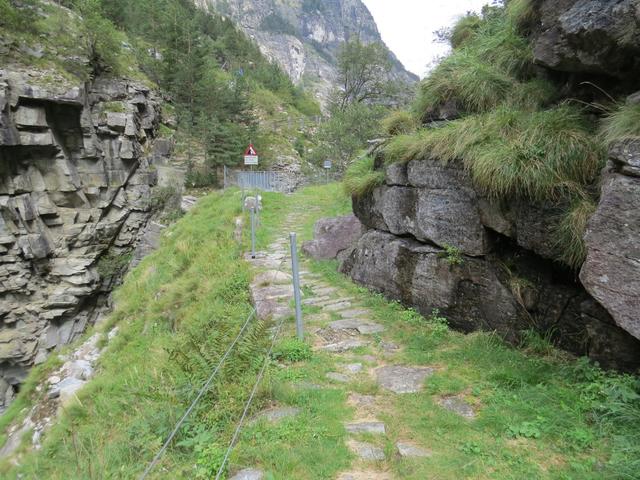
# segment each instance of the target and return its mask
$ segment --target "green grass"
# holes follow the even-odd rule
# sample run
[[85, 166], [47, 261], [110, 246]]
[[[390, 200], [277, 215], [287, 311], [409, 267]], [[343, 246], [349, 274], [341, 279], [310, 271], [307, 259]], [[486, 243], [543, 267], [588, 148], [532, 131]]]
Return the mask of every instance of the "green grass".
[[401, 110], [396, 110], [383, 119], [381, 124], [383, 131], [387, 133], [389, 136], [393, 136], [401, 134], [409, 134], [415, 132], [418, 127], [418, 122], [412, 112]]
[[493, 9], [491, 15], [481, 18], [473, 15], [462, 18], [452, 31], [452, 42], [456, 48], [451, 55], [444, 59], [432, 73], [422, 82], [415, 108], [418, 116], [426, 120], [437, 107], [454, 99], [463, 113], [483, 113], [502, 105], [518, 108], [534, 109], [547, 104], [552, 100], [555, 92], [549, 83], [540, 79], [534, 79], [533, 70], [533, 56], [526, 38], [521, 35], [513, 18], [505, 9]]
[[424, 129], [414, 136], [401, 136], [394, 138], [386, 148], [386, 162], [404, 162], [416, 159], [433, 158], [446, 162], [461, 159], [471, 174], [477, 186], [488, 195], [495, 198], [510, 198], [515, 196], [532, 200], [545, 200], [556, 197], [563, 191], [579, 191], [582, 186], [592, 183], [599, 173], [604, 156], [602, 148], [595, 138], [593, 129], [579, 109], [567, 106], [562, 106], [539, 112], [520, 111], [502, 108], [483, 115], [471, 116], [451, 122], [440, 128]]
[[364, 155], [352, 162], [345, 174], [343, 181], [345, 192], [350, 195], [358, 197], [365, 195], [384, 183], [385, 176], [384, 172], [374, 169], [374, 165], [375, 159], [369, 155]]
[[556, 228], [555, 234], [557, 246], [561, 253], [560, 260], [575, 269], [579, 269], [585, 260], [587, 255], [587, 250], [584, 241], [584, 237], [589, 219], [596, 211], [597, 205], [593, 199], [588, 195], [583, 195], [572, 202], [568, 210], [561, 219]]
[[481, 17], [476, 14], [468, 14], [459, 19], [453, 27], [451, 31], [450, 39], [450, 43], [453, 48], [456, 49], [462, 46], [467, 41], [475, 36], [481, 25], [482, 21]]
[[632, 138], [640, 138], [640, 105], [636, 104], [624, 104], [616, 106], [618, 107], [604, 119], [602, 123], [602, 135], [605, 143], [608, 145], [620, 140]]
[[[116, 294], [116, 308], [103, 327], [105, 332], [117, 324], [120, 331], [100, 359], [96, 377], [78, 394], [80, 402], [64, 412], [59, 423], [48, 433], [41, 452], [26, 453], [19, 467], [3, 464], [4, 478], [40, 478], [57, 479], [80, 478], [134, 478], [144, 469], [240, 327], [241, 322], [251, 310], [247, 288], [250, 276], [248, 266], [240, 260], [240, 248], [233, 240], [234, 217], [240, 212], [239, 195], [233, 192], [223, 196], [215, 194], [203, 199], [191, 213], [169, 229], [160, 249], [142, 262], [127, 278]], [[228, 360], [217, 385], [204, 399], [182, 430], [156, 470], [153, 478], [163, 478], [163, 468], [175, 472], [175, 478], [195, 478], [194, 464], [203, 462], [203, 447], [214, 441], [227, 442], [230, 429], [239, 415], [264, 351], [266, 324], [254, 322], [234, 354]], [[260, 408], [268, 397], [268, 383], [260, 393], [254, 408]], [[18, 405], [29, 404], [30, 394], [26, 393], [18, 401]]]

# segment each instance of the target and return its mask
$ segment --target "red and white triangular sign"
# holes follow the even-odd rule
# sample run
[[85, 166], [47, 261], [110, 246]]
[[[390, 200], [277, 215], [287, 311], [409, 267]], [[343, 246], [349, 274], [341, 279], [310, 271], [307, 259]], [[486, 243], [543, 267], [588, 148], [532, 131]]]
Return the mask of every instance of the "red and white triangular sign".
[[258, 154], [253, 145], [251, 143], [245, 152], [245, 156], [257, 156]]

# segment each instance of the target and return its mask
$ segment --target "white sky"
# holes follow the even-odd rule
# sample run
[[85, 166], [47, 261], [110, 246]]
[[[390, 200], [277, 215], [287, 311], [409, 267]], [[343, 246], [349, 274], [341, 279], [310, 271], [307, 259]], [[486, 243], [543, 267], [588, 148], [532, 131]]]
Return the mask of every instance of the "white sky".
[[482, 6], [490, 2], [490, 0], [363, 0], [373, 15], [384, 40], [387, 45], [403, 63], [407, 69], [423, 77], [429, 64], [437, 57], [446, 53], [449, 49], [448, 45], [435, 42], [433, 32], [447, 26], [451, 26], [457, 18], [463, 15], [469, 10], [479, 11]]

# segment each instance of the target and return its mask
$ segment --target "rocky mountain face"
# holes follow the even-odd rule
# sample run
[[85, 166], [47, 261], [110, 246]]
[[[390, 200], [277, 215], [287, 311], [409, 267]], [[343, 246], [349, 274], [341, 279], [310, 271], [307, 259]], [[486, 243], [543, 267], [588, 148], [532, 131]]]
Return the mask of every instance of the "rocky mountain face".
[[106, 309], [113, 281], [127, 265], [149, 222], [152, 208], [151, 190], [158, 180], [153, 163], [170, 155], [170, 144], [155, 139], [160, 117], [160, 99], [154, 91], [138, 83], [117, 79], [100, 78], [88, 83], [75, 83], [54, 72], [15, 67], [0, 70], [0, 411], [10, 402], [31, 367], [44, 361], [51, 350], [72, 341]]
[[[382, 42], [374, 19], [361, 0], [195, 0], [200, 7], [214, 10], [233, 19], [259, 46], [264, 55], [278, 63], [296, 84], [302, 85], [315, 92], [321, 103], [325, 104], [336, 82], [336, 57], [341, 43], [356, 35], [365, 43]], [[393, 75], [397, 81], [413, 83], [419, 80], [417, 76], [407, 71], [390, 51], [394, 66]]]
[[[384, 168], [382, 154], [377, 154], [377, 167], [385, 170], [385, 184], [354, 202], [354, 213], [368, 229], [341, 263], [341, 270], [358, 282], [414, 307], [427, 316], [436, 308], [441, 309], [453, 326], [464, 331], [494, 330], [516, 343], [520, 331], [532, 328], [551, 333], [563, 348], [616, 368], [634, 370], [640, 366], [640, 222], [640, 141], [629, 139], [610, 146], [608, 163], [603, 173], [599, 205], [588, 226], [586, 237], [587, 258], [578, 275], [553, 261], [560, 246], [554, 241], [553, 226], [557, 205], [519, 201], [499, 202], [482, 196], [459, 161], [444, 165], [435, 157]], [[569, 73], [583, 79], [598, 77], [629, 93], [628, 103], [639, 103], [637, 51], [640, 47], [640, 3], [633, 0], [600, 1], [596, 0], [536, 1], [536, 5], [542, 20], [532, 39], [537, 63], [552, 75]]]

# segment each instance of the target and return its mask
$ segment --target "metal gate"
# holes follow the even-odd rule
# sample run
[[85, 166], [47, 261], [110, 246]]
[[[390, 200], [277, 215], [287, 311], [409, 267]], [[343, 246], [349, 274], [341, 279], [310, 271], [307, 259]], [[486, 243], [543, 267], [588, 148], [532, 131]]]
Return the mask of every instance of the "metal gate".
[[224, 187], [236, 186], [242, 189], [250, 190], [253, 189], [274, 192], [289, 192], [295, 188], [296, 182], [294, 178], [289, 174], [284, 172], [268, 171], [250, 171], [230, 170], [224, 167]]

